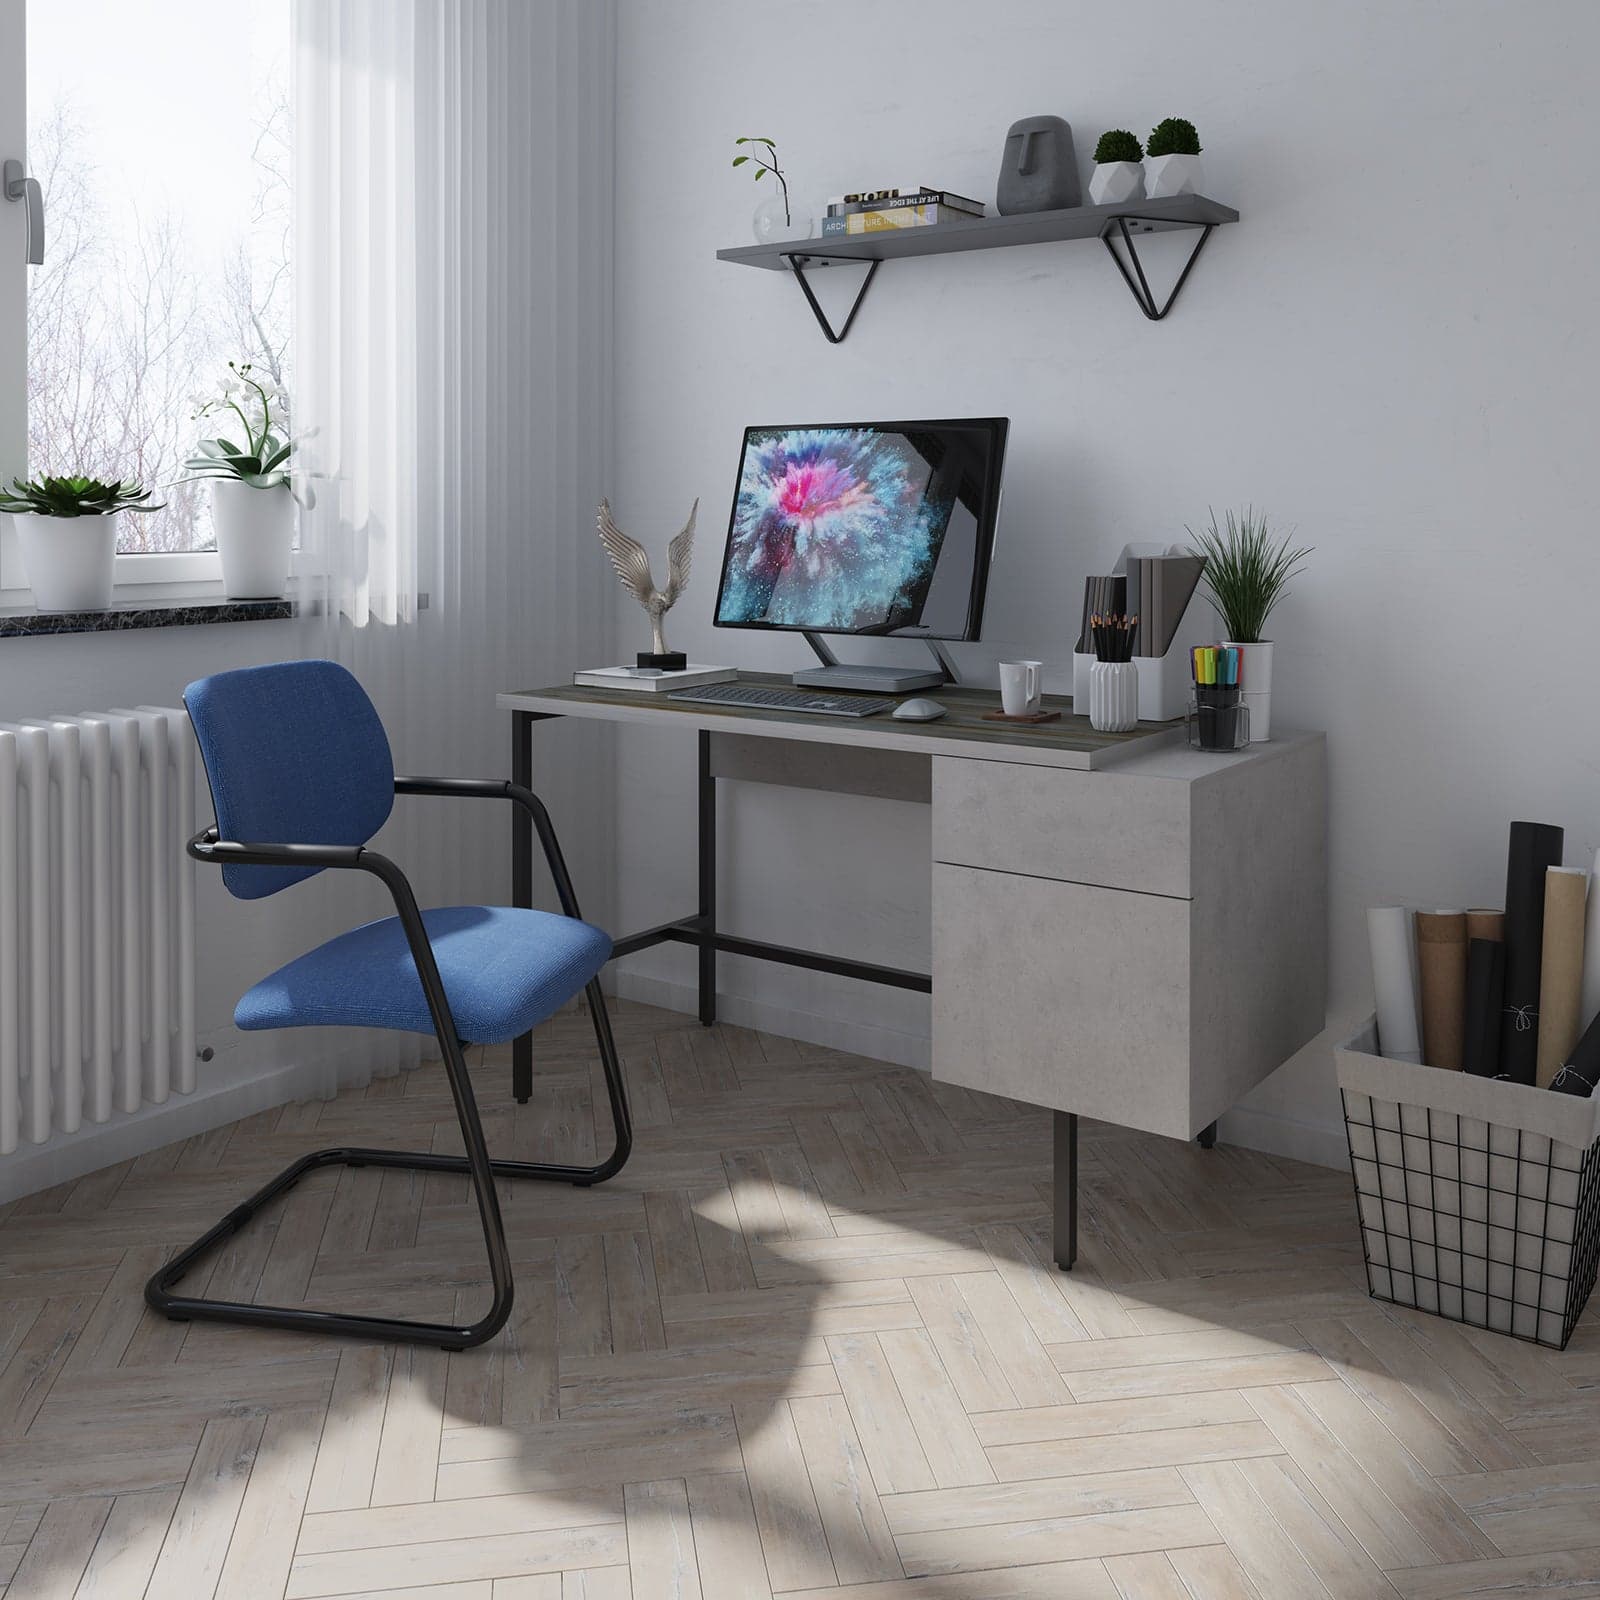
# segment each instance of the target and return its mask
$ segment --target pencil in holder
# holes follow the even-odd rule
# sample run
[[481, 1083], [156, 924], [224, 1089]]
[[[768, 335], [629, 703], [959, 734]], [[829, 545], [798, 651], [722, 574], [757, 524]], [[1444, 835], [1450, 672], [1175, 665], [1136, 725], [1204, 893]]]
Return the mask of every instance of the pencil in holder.
[[1242, 701], [1239, 686], [1198, 684], [1194, 687], [1187, 718], [1187, 738], [1191, 747], [1215, 751], [1230, 751], [1244, 748], [1249, 743], [1249, 709]]

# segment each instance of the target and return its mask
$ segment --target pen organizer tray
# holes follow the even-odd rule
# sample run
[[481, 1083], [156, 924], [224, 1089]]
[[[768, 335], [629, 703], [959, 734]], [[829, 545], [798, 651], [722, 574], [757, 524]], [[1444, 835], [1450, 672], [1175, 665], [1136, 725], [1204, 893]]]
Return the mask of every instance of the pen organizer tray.
[[1243, 703], [1241, 691], [1237, 686], [1195, 685], [1192, 691], [1186, 718], [1187, 739], [1191, 747], [1211, 751], [1231, 751], [1243, 748], [1249, 741], [1249, 707]]
[[1335, 1050], [1369, 1290], [1373, 1298], [1559, 1349], [1566, 1347], [1594, 1286], [1600, 1255], [1600, 1095], [1588, 1099], [1378, 1055], [1375, 1020], [1362, 1031]]

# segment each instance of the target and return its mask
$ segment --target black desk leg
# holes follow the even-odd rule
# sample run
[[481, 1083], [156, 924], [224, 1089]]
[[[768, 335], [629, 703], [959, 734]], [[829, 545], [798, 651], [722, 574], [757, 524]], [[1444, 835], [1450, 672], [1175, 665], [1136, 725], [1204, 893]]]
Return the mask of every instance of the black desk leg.
[[1054, 1209], [1053, 1226], [1055, 1263], [1063, 1270], [1071, 1270], [1076, 1260], [1078, 1235], [1078, 1116], [1058, 1110], [1053, 1113], [1054, 1181]]
[[711, 735], [707, 729], [699, 732], [698, 819], [698, 920], [700, 929], [698, 979], [699, 1020], [707, 1026], [716, 1022], [716, 875], [717, 859], [716, 821], [717, 803], [716, 782], [711, 765]]
[[1215, 1146], [1217, 1135], [1217, 1123], [1214, 1121], [1203, 1129], [1197, 1137], [1197, 1141], [1202, 1148], [1210, 1149]]
[[[521, 908], [531, 908], [533, 903], [533, 824], [531, 814], [521, 806], [512, 806], [512, 905]], [[527, 790], [533, 788], [532, 753], [533, 715], [523, 711], [513, 711], [512, 780]], [[533, 1083], [533, 1037], [528, 1032], [513, 1041], [512, 1087], [515, 1101], [526, 1104], [531, 1098]]]

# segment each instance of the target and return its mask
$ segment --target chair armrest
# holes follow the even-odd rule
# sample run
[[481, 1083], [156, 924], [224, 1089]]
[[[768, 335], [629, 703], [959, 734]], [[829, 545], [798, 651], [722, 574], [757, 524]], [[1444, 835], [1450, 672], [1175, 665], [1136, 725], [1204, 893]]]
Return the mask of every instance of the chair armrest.
[[188, 840], [187, 851], [195, 859], [217, 865], [257, 865], [361, 870], [379, 878], [389, 889], [440, 1037], [459, 1038], [422, 917], [409, 881], [400, 867], [387, 857], [363, 846], [351, 846], [223, 841], [214, 824]]
[[539, 838], [563, 912], [568, 917], [581, 920], [581, 912], [556, 834], [545, 806], [533, 791], [504, 779], [447, 778], [397, 775], [395, 779], [396, 794], [464, 798], [507, 799], [529, 814]]

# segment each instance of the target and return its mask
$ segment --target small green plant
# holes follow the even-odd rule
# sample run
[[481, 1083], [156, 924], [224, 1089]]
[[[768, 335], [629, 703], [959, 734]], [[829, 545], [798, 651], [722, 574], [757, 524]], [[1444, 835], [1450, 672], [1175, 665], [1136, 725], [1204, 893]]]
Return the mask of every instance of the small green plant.
[[[258, 488], [274, 488], [288, 482], [287, 463], [294, 449], [283, 415], [287, 397], [277, 385], [256, 375], [252, 363], [228, 363], [230, 376], [222, 382], [220, 395], [198, 405], [193, 419], [231, 412], [241, 426], [244, 444], [223, 436], [201, 439], [184, 467], [190, 479], [235, 479]], [[280, 413], [274, 416], [275, 403]]]
[[1287, 591], [1287, 582], [1301, 570], [1305, 559], [1312, 553], [1312, 547], [1291, 548], [1291, 534], [1275, 545], [1265, 517], [1247, 506], [1242, 513], [1227, 512], [1221, 529], [1212, 511], [1209, 529], [1197, 534], [1187, 528], [1195, 549], [1207, 559], [1203, 576], [1209, 599], [1222, 620], [1228, 641], [1236, 643], [1260, 643], [1268, 616]]
[[1167, 118], [1160, 122], [1152, 131], [1146, 143], [1146, 153], [1150, 158], [1176, 154], [1199, 155], [1202, 149], [1194, 123], [1180, 118]]
[[1105, 131], [1097, 143], [1093, 158], [1096, 164], [1103, 164], [1126, 161], [1137, 162], [1141, 160], [1144, 153], [1139, 140], [1132, 132], [1120, 129]]
[[85, 476], [43, 476], [32, 481], [14, 480], [10, 491], [0, 489], [0, 511], [13, 514], [26, 514], [63, 519], [110, 515], [123, 511], [146, 513], [162, 509], [162, 503], [147, 503], [151, 492], [133, 480], [116, 480], [109, 483]]
[[762, 147], [750, 152], [736, 155], [731, 162], [735, 168], [752, 161], [755, 166], [754, 178], [759, 182], [769, 173], [777, 178], [782, 194], [786, 226], [791, 226], [792, 222], [786, 178], [779, 166], [774, 142], [768, 138], [746, 136], [735, 139], [736, 146], [748, 145]]

